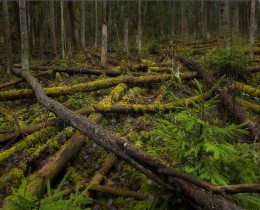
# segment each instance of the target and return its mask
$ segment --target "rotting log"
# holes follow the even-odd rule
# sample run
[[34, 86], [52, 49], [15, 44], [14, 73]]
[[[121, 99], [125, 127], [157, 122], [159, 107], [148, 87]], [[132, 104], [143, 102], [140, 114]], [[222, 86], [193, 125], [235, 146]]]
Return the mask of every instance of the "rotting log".
[[[123, 114], [130, 113], [148, 113], [146, 112], [152, 113], [160, 111], [168, 111], [173, 109], [183, 104], [188, 105], [189, 105], [203, 98], [202, 94], [198, 96], [194, 96], [182, 99], [178, 101], [168, 103], [164, 103], [158, 104], [159, 103], [147, 104], [135, 104], [125, 103], [114, 105], [99, 104], [95, 105], [91, 105], [87, 107], [81, 109], [81, 114], [88, 114], [93, 112], [106, 113], [125, 113]], [[205, 94], [204, 97], [208, 96], [209, 95]]]
[[[38, 192], [41, 181], [45, 176], [51, 183], [54, 179], [71, 159], [80, 150], [86, 140], [84, 140], [85, 136], [81, 133], [77, 131], [75, 133], [62, 147], [43, 167], [29, 178], [30, 182], [30, 190], [31, 188], [36, 195]], [[105, 174], [116, 160], [114, 153], [109, 160], [111, 161], [103, 165], [99, 171], [98, 175], [94, 177], [93, 184], [99, 184]], [[114, 88], [109, 95], [105, 97], [102, 101], [110, 101], [120, 99], [121, 93], [125, 91], [126, 85], [122, 83]], [[92, 122], [97, 123], [101, 120], [102, 116], [99, 114], [93, 114], [88, 117]], [[77, 111], [80, 112], [80, 110]]]
[[253, 103], [250, 102], [245, 100], [239, 99], [234, 100], [237, 102], [235, 103], [237, 103], [241, 106], [246, 107], [244, 108], [249, 108], [255, 111], [260, 112], [260, 105]]
[[[49, 96], [53, 97], [67, 94], [71, 94], [77, 92], [85, 92], [94, 91], [98, 90], [112, 87], [117, 85], [121, 83], [124, 83], [131, 86], [147, 85], [147, 84], [155, 82], [160, 82], [171, 79], [171, 75], [164, 74], [162, 75], [143, 76], [139, 77], [127, 76], [122, 76], [114, 78], [105, 79], [94, 81], [92, 82], [69, 86], [61, 86], [48, 88], [44, 88], [45, 93]], [[4, 91], [0, 92], [0, 101], [7, 100], [11, 100], [26, 99], [35, 97], [35, 92], [31, 89], [22, 89], [20, 90], [14, 90]]]
[[[238, 105], [236, 105], [233, 101], [231, 97], [225, 89], [221, 88], [217, 88], [217, 90], [216, 90], [219, 95], [221, 102], [224, 106], [229, 112], [229, 113], [233, 115], [234, 119], [240, 123], [247, 123], [247, 126], [251, 135], [253, 139], [251, 142], [255, 142], [259, 141], [259, 136], [258, 127], [259, 125], [255, 122], [253, 122], [243, 108]], [[209, 87], [211, 87], [215, 84], [216, 80], [212, 75], [205, 70], [202, 64], [179, 55], [174, 55], [175, 59], [180, 61], [184, 66], [192, 70], [196, 70], [201, 78], [205, 79], [206, 82]]]
[[259, 97], [260, 97], [260, 90], [249, 85], [244, 84], [240, 82], [236, 82], [238, 81], [234, 82], [231, 86], [230, 85], [228, 89], [237, 90], [244, 92], [252, 96]]
[[[24, 79], [19, 79], [15, 80], [12, 80], [8, 82], [1, 84], [0, 85], [0, 89], [3, 88], [8, 87], [13, 85], [18, 84], [24, 81]], [[52, 74], [52, 71], [48, 71], [40, 73], [39, 73], [35, 75], [35, 77], [39, 77], [48, 75]]]
[[[115, 76], [120, 76], [120, 72], [112, 70], [98, 70], [87, 68], [66, 67], [61, 67], [55, 66], [57, 67], [49, 66], [30, 66], [30, 69], [35, 70], [44, 70], [42, 71], [52, 70], [55, 72], [65, 72], [69, 74], [85, 74], [100, 75], [105, 74], [108, 76], [117, 77]], [[14, 64], [14, 67], [17, 68], [21, 68], [21, 64]]]
[[172, 190], [191, 205], [192, 205], [201, 209], [212, 210], [212, 208], [219, 209], [239, 210], [241, 208], [233, 204], [221, 196], [214, 196], [212, 199], [212, 194], [205, 191], [201, 188], [197, 187], [189, 182], [179, 178], [171, 177], [171, 181], [160, 178], [159, 170], [163, 168], [169, 168], [159, 160], [147, 154], [139, 148], [136, 147], [131, 143], [120, 137], [119, 137], [112, 132], [96, 124], [91, 122], [82, 116], [76, 114], [52, 99], [46, 96], [43, 89], [33, 76], [31, 76], [29, 72], [14, 68], [13, 71], [24, 78], [29, 82], [36, 94], [38, 101], [49, 110], [62, 119], [67, 124], [69, 124], [88, 136], [93, 141], [104, 148], [114, 153], [143, 173], [155, 182], [169, 190]]

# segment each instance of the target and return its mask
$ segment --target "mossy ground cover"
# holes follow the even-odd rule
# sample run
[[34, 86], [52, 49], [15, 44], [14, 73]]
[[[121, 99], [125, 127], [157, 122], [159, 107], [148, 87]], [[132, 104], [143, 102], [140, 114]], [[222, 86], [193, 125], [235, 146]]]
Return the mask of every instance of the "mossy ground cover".
[[[200, 145], [202, 141], [197, 141], [202, 138], [203, 129], [209, 128], [213, 131], [224, 129], [232, 122], [225, 112], [221, 112], [218, 101], [210, 110], [210, 114], [205, 114], [204, 111], [198, 112], [198, 106], [203, 107], [206, 99], [198, 104], [194, 103], [190, 107], [182, 105], [170, 112], [158, 112], [154, 114], [103, 114], [103, 118], [100, 124], [108, 128], [149, 153], [156, 156], [165, 163], [171, 166], [186, 171], [210, 181], [221, 184], [225, 181], [233, 183], [256, 181], [256, 177], [243, 178], [227, 181], [226, 175], [229, 171], [225, 171], [225, 178], [210, 176], [208, 171], [203, 171], [203, 167], [197, 167], [196, 161], [201, 166], [207, 157], [209, 162], [213, 160], [211, 167], [220, 170], [222, 163], [226, 170], [231, 170], [231, 166], [221, 162], [221, 157], [227, 157], [221, 143], [227, 140], [228, 152], [233, 151], [232, 146], [239, 143], [235, 148], [241, 150], [241, 155], [244, 160], [243, 164], [247, 165], [249, 161], [251, 170], [255, 170], [256, 164], [259, 159], [256, 150], [257, 145], [247, 146], [241, 142], [248, 137], [241, 135], [237, 137], [225, 137], [222, 142], [218, 139], [213, 146], [208, 144]], [[0, 164], [2, 181], [0, 183], [0, 198], [1, 204], [5, 197], [11, 193], [11, 188], [19, 186], [23, 177], [41, 167], [51, 155], [55, 153], [71, 136], [75, 130], [64, 125], [59, 128], [45, 128], [30, 135], [26, 134], [9, 142], [1, 147]], [[90, 196], [94, 199], [93, 209], [172, 209], [172, 205], [177, 209], [187, 209], [186, 204], [162, 189], [135, 169], [118, 159], [116, 163], [105, 177], [101, 184], [108, 186], [143, 192], [150, 195], [145, 201], [139, 201], [129, 197], [124, 197], [98, 192], [91, 192]], [[114, 103], [151, 104], [158, 104], [175, 101], [188, 97], [196, 95], [198, 88], [194, 80], [188, 81], [179, 81], [173, 78], [162, 84], [153, 84], [141, 87], [121, 87], [126, 89], [119, 102]], [[81, 181], [89, 182], [104, 162], [108, 156], [108, 152], [86, 138], [86, 143], [57, 179], [53, 186], [57, 185], [66, 172], [69, 179], [62, 188], [73, 192]], [[0, 103], [1, 110], [0, 119], [0, 126], [1, 130], [18, 129], [14, 119], [14, 113], [17, 113], [19, 123], [21, 127], [37, 124], [54, 118], [55, 116], [37, 103], [36, 99], [24, 99], [11, 102], [5, 101]], [[101, 90], [85, 93], [79, 91], [73, 94], [59, 96], [54, 99], [75, 111], [92, 104], [97, 104], [111, 92], [113, 88], [109, 88]], [[106, 78], [106, 76], [74, 75], [69, 76], [65, 73], [51, 75], [46, 78], [38, 78], [44, 87], [66, 86], [95, 81]], [[98, 52], [85, 50], [68, 58], [52, 61], [50, 65], [57, 66], [86, 67], [100, 69]], [[116, 69], [126, 74], [132, 74], [130, 66], [138, 64], [134, 53], [127, 55], [112, 52], [108, 55], [111, 61], [107, 68]], [[148, 66], [167, 62], [170, 68], [172, 60], [163, 54], [162, 46], [152, 42], [151, 46], [146, 46], [145, 52], [148, 53], [143, 56], [142, 63]], [[194, 119], [194, 125], [186, 125], [184, 118], [187, 110], [197, 116], [196, 120], [191, 114], [190, 119]], [[256, 205], [251, 205], [249, 201], [232, 197], [238, 204], [242, 204], [250, 209], [257, 209]], [[240, 93], [236, 96], [258, 104], [258, 99]], [[189, 47], [178, 46], [178, 51], [188, 56], [192, 54]], [[29, 87], [27, 83], [23, 83], [3, 90], [11, 90]], [[259, 120], [259, 113], [248, 109], [248, 114], [254, 119]], [[203, 80], [199, 80], [201, 91], [206, 91]], [[259, 88], [255, 78], [250, 85]], [[202, 150], [191, 150], [196, 146], [195, 141]], [[246, 168], [243, 172], [243, 176], [250, 176]], [[197, 55], [196, 59], [202, 61], [204, 56]], [[246, 147], [248, 154], [247, 156], [242, 152]], [[113, 65], [115, 59], [120, 64]], [[191, 126], [185, 132], [185, 126]], [[169, 135], [176, 134], [176, 139]], [[146, 74], [153, 74], [151, 71]], [[181, 156], [182, 151], [185, 157]], [[255, 77], [259, 76], [259, 72]]]

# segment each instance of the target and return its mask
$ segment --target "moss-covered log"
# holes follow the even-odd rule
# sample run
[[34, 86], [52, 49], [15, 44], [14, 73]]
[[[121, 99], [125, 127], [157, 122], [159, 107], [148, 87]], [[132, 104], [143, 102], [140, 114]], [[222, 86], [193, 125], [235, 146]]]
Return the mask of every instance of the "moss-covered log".
[[[71, 125], [86, 135], [92, 140], [104, 148], [116, 154], [140, 171], [159, 184], [170, 190], [172, 190], [190, 204], [194, 206], [199, 207], [202, 209], [213, 210], [211, 208], [227, 210], [237, 210], [241, 208], [231, 203], [224, 198], [215, 196], [212, 199], [212, 194], [206, 192], [201, 188], [195, 186], [189, 182], [179, 178], [171, 177], [171, 182], [169, 182], [167, 178], [161, 180], [159, 170], [163, 168], [169, 168], [159, 160], [147, 154], [143, 151], [124, 139], [119, 137], [110, 131], [96, 124], [91, 122], [83, 117], [74, 113], [59, 103], [47, 97], [39, 83], [26, 71], [14, 68], [13, 71], [22, 76], [30, 83], [36, 94], [38, 101], [49, 110], [62, 119], [66, 123]], [[67, 156], [64, 153], [63, 156]]]
[[[55, 72], [65, 72], [69, 74], [87, 74], [98, 75], [105, 74], [108, 76], [113, 76], [111, 77], [119, 76], [120, 74], [120, 72], [112, 70], [98, 70], [86, 68], [67, 67], [63, 67], [43, 66], [30, 66], [30, 69], [35, 70], [41, 70], [43, 71], [52, 70]], [[19, 68], [21, 68], [21, 65], [19, 64], [15, 64], [14, 67]]]
[[[217, 92], [221, 101], [221, 102], [226, 109], [227, 109], [229, 113], [233, 115], [235, 120], [236, 120], [240, 123], [248, 123], [247, 126], [251, 134], [252, 138], [251, 142], [259, 141], [258, 123], [254, 122], [253, 122], [243, 108], [238, 105], [236, 105], [233, 101], [231, 97], [225, 89], [221, 88], [217, 88]], [[204, 78], [208, 86], [211, 87], [215, 84], [216, 80], [213, 76], [213, 75], [209, 73], [204, 69], [203, 65], [195, 61], [186, 58], [179, 55], [176, 55], [173, 57], [183, 63], [183, 65], [192, 70], [196, 70], [201, 78]]]
[[249, 67], [245, 69], [244, 73], [256, 73], [260, 72], [260, 67]]
[[[142, 77], [124, 76], [113, 78], [99, 80], [92, 82], [75, 85], [69, 86], [63, 86], [47, 88], [44, 88], [45, 93], [49, 96], [53, 97], [67, 94], [71, 94], [77, 92], [86, 92], [98, 90], [115, 86], [121, 83], [124, 83], [133, 86], [146, 85], [150, 83], [157, 82], [161, 82], [167, 80], [168, 80], [172, 77], [169, 75], [166, 74], [162, 75], [144, 76]], [[35, 95], [32, 89], [24, 89], [20, 90], [13, 90], [0, 92], [0, 101], [7, 100], [11, 100], [26, 99], [35, 97]]]
[[237, 81], [233, 83], [230, 88], [233, 89], [241, 91], [246, 93], [252, 96], [259, 97], [260, 99], [260, 90], [249, 85], [244, 84], [240, 82], [237, 82]]
[[240, 99], [236, 99], [236, 103], [237, 103], [241, 106], [246, 107], [244, 108], [249, 108], [255, 111], [260, 112], [260, 105], [253, 103], [250, 102], [245, 100]]
[[191, 96], [193, 97], [186, 98], [179, 100], [179, 101], [161, 104], [157, 103], [151, 104], [136, 104], [124, 103], [116, 105], [110, 105], [102, 104], [92, 105], [88, 107], [81, 109], [81, 114], [88, 114], [93, 112], [108, 113], [124, 113], [122, 114], [131, 113], [145, 113], [149, 112], [150, 113], [154, 113], [160, 111], [168, 111], [174, 109], [182, 104], [189, 105], [201, 99], [203, 97], [201, 96]]

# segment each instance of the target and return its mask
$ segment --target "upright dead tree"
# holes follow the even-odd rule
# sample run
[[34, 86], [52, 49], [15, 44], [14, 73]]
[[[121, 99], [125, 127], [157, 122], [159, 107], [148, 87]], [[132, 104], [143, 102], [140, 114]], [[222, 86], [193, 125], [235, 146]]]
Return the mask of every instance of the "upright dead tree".
[[105, 1], [103, 1], [103, 16], [102, 33], [102, 38], [101, 55], [101, 64], [104, 68], [106, 66], [107, 62], [107, 30], [108, 32], [107, 27], [107, 2]]
[[65, 35], [64, 20], [64, 4], [63, 0], [60, 1], [61, 17], [61, 27], [60, 25], [61, 29], [61, 48], [62, 58], [66, 57], [65, 56]]
[[227, 37], [228, 39], [229, 25], [229, 1], [221, 1], [220, 4], [220, 8], [219, 31], [219, 35], [221, 39], [224, 39], [225, 46], [228, 46], [228, 42]]
[[256, 4], [255, 0], [251, 0], [250, 9], [250, 33], [249, 31], [250, 35], [249, 33], [250, 39], [249, 47], [250, 49], [250, 56], [252, 59], [253, 55], [254, 42], [255, 32], [255, 27], [256, 29], [255, 24], [255, 4]]
[[72, 35], [74, 48], [78, 49], [79, 47], [79, 43], [80, 45], [79, 40], [80, 42], [79, 37], [79, 24], [77, 16], [77, 10], [76, 3], [78, 2], [70, 1], [68, 3], [70, 15], [71, 25]]
[[97, 47], [98, 37], [98, 4], [97, 0], [95, 0], [95, 41], [94, 46]]
[[3, 18], [2, 16], [3, 24], [3, 29], [5, 42], [5, 46], [7, 54], [7, 74], [10, 74], [12, 69], [12, 46], [11, 41], [10, 24], [9, 19], [8, 4], [7, 0], [5, 0], [2, 2]]
[[81, 1], [80, 4], [81, 5], [80, 12], [81, 24], [80, 22], [81, 26], [80, 24], [81, 28], [81, 47], [84, 48], [85, 46], [85, 2], [83, 1]]
[[129, 2], [125, 2], [125, 10], [124, 25], [124, 52], [128, 53], [129, 52], [128, 45], [128, 38], [129, 30], [128, 32], [129, 24]]
[[46, 3], [48, 3], [48, 12], [49, 26], [51, 42], [52, 47], [52, 51], [53, 57], [57, 57], [57, 48], [56, 35], [55, 18], [54, 1], [50, 1]]
[[187, 44], [188, 36], [188, 23], [187, 16], [185, 12], [185, 7], [183, 2], [181, 3], [182, 13], [182, 39], [183, 39], [185, 44]]
[[27, 25], [26, 8], [26, 1], [19, 1], [19, 5], [20, 23], [20, 28], [21, 46], [21, 60], [22, 68], [25, 70], [29, 70], [29, 66], [28, 49], [28, 40]]
[[138, 59], [140, 63], [142, 56], [142, 17], [141, 4], [141, 0], [138, 0], [138, 23], [137, 34], [137, 38], [138, 54]]
[[233, 23], [232, 30], [232, 40], [233, 44], [236, 44], [237, 40], [237, 36], [239, 32], [239, 8], [238, 3], [234, 3], [233, 12], [233, 18], [232, 25]]

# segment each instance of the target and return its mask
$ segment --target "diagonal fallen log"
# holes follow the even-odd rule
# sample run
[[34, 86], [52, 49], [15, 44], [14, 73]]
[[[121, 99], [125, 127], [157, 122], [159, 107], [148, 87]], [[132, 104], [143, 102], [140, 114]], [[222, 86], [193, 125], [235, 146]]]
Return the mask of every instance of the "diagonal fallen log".
[[[139, 77], [127, 76], [122, 76], [114, 78], [104, 79], [91, 82], [87, 83], [77, 84], [79, 85], [65, 86], [54, 87], [48, 88], [44, 88], [44, 90], [48, 96], [52, 96], [53, 97], [61, 95], [69, 94], [77, 92], [86, 92], [98, 90], [115, 86], [121, 83], [124, 83], [131, 86], [147, 85], [147, 84], [155, 82], [160, 82], [171, 79], [171, 75], [164, 74], [164, 75], [143, 76]], [[35, 92], [31, 89], [24, 89], [20, 90], [13, 90], [0, 92], [0, 101], [7, 100], [11, 100], [26, 99], [35, 97]]]
[[[248, 123], [247, 126], [252, 137], [253, 137], [253, 141], [251, 142], [255, 142], [259, 141], [259, 139], [258, 124], [250, 119], [248, 115], [243, 108], [238, 105], [236, 105], [233, 101], [231, 97], [225, 89], [221, 88], [217, 88], [217, 92], [219, 95], [221, 102], [228, 111], [233, 115], [235, 120], [236, 120], [240, 123]], [[174, 57], [175, 59], [180, 61], [184, 66], [192, 70], [196, 70], [201, 78], [204, 78], [208, 86], [212, 87], [215, 84], [216, 80], [212, 75], [212, 74], [208, 73], [201, 64], [195, 61], [186, 58], [179, 55], [175, 55]]]
[[[117, 77], [115, 76], [120, 76], [120, 72], [112, 70], [97, 70], [88, 68], [84, 68], [68, 67], [61, 67], [55, 66], [57, 67], [49, 66], [30, 66], [30, 69], [35, 70], [41, 70], [43, 71], [52, 70], [56, 72], [65, 72], [69, 74], [85, 74], [100, 75], [105, 74], [108, 76]], [[14, 67], [19, 68], [21, 68], [21, 64], [14, 64]]]
[[147, 154], [139, 148], [135, 147], [132, 143], [128, 142], [124, 139], [119, 137], [110, 131], [96, 124], [91, 122], [83, 117], [74, 113], [68, 109], [52, 99], [48, 98], [45, 94], [43, 89], [37, 81], [26, 71], [14, 68], [13, 70], [15, 73], [20, 75], [28, 81], [34, 90], [37, 98], [40, 103], [56, 115], [60, 117], [64, 122], [73, 126], [101, 146], [119, 156], [153, 180], [157, 183], [165, 187], [170, 190], [172, 190], [190, 204], [201, 209], [213, 210], [211, 209], [235, 210], [242, 209], [220, 196], [214, 196], [213, 200], [211, 194], [185, 180], [178, 178], [172, 176], [170, 180], [161, 179], [160, 176], [159, 170], [168, 167], [159, 160]]
[[237, 103], [241, 106], [246, 107], [244, 108], [249, 108], [255, 111], [260, 112], [260, 105], [253, 103], [250, 102], [245, 100], [239, 99], [234, 100], [237, 102], [235, 103]]
[[235, 82], [230, 86], [227, 88], [233, 90], [238, 90], [246, 93], [252, 96], [259, 97], [260, 97], [260, 89], [255, 88], [249, 85], [244, 84], [240, 82], [236, 82], [238, 81]]

